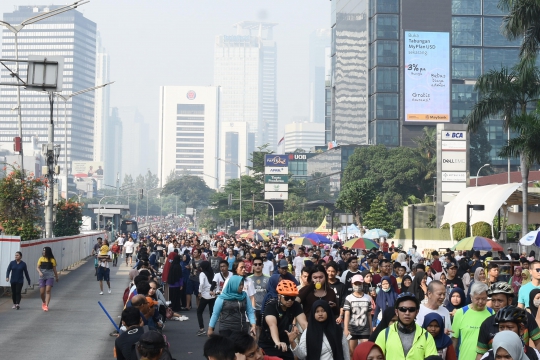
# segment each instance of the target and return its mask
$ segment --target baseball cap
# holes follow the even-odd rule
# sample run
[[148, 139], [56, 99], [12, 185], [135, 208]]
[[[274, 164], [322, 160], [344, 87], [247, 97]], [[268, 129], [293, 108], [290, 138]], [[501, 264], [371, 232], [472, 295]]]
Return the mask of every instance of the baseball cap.
[[288, 260], [283, 259], [279, 261], [279, 267], [282, 268], [288, 268], [288, 264], [289, 265], [287, 261]]
[[456, 267], [457, 269], [458, 265], [454, 262], [450, 262], [448, 265], [448, 269], [453, 268], [451, 267]]
[[353, 276], [351, 280], [351, 283], [354, 284], [355, 282], [359, 282], [363, 283], [364, 281], [364, 279], [362, 275], [356, 274], [358, 275]]

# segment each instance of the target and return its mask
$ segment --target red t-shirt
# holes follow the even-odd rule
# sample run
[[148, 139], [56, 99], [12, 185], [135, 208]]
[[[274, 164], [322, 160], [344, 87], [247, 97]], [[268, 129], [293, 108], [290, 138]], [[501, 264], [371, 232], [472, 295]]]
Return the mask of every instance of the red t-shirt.
[[388, 252], [389, 248], [389, 244], [386, 242], [382, 242], [381, 247], [382, 247], [382, 251], [384, 252]]

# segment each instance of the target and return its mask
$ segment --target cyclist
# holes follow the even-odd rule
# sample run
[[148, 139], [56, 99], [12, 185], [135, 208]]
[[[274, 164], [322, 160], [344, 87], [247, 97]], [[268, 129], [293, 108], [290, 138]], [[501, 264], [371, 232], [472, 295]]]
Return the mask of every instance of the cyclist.
[[[492, 342], [495, 334], [499, 332], [499, 328], [495, 320], [497, 315], [494, 314], [483, 321], [479, 332], [476, 350], [477, 354], [476, 360], [480, 360], [486, 352], [492, 348]], [[492, 308], [497, 314], [502, 309], [512, 304], [514, 296], [514, 292], [512, 286], [505, 282], [496, 282], [491, 285], [488, 291], [488, 295], [491, 299], [492, 304]], [[529, 339], [532, 339], [536, 347], [540, 344], [540, 330], [535, 320], [534, 316], [526, 312], [527, 317], [526, 328], [523, 334], [523, 341], [527, 344], [529, 343]]]
[[398, 321], [379, 333], [375, 343], [380, 346], [387, 359], [391, 355], [392, 360], [423, 360], [429, 356], [438, 356], [438, 352], [433, 337], [424, 329], [419, 325], [414, 322], [419, 309], [420, 303], [418, 299], [411, 292], [406, 292], [397, 296], [394, 306]]
[[[494, 322], [498, 327], [499, 333], [506, 331], [511, 331], [517, 334], [521, 340], [521, 348], [523, 349], [523, 353], [531, 360], [540, 360], [540, 353], [535, 349], [523, 343], [523, 335], [526, 331], [528, 321], [527, 312], [523, 309], [512, 306], [508, 306], [499, 310], [495, 316]], [[482, 360], [495, 360], [494, 350], [491, 349], [483, 355]]]

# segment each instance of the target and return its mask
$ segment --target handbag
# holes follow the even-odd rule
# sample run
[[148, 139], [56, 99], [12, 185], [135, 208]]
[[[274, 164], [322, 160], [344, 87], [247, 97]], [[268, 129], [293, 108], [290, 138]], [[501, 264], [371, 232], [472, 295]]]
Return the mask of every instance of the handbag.
[[171, 309], [173, 308], [167, 307], [166, 310], [166, 317], [167, 319], [171, 319], [173, 317], [174, 313], [175, 312]]

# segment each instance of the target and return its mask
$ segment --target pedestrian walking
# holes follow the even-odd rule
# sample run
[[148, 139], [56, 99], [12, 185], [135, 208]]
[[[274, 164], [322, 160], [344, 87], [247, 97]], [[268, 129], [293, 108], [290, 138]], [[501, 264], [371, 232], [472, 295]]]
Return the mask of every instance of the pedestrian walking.
[[197, 333], [197, 337], [205, 334], [203, 319], [203, 312], [208, 304], [209, 310], [209, 314], [211, 317], [215, 301], [215, 295], [211, 294], [212, 281], [214, 274], [211, 265], [210, 261], [201, 261], [199, 265], [201, 272], [199, 275], [199, 295], [200, 301], [197, 310], [197, 315], [199, 326], [199, 330]]
[[42, 256], [38, 259], [37, 266], [37, 270], [40, 277], [39, 278], [40, 295], [42, 302], [42, 310], [47, 312], [51, 297], [51, 293], [54, 282], [54, 280], [59, 281], [57, 272], [56, 268], [57, 264], [51, 249], [50, 247], [44, 247], [42, 252]]
[[[11, 261], [8, 266], [6, 274], [6, 282], [10, 282], [12, 295], [13, 307], [11, 308], [18, 310], [20, 309], [20, 304], [22, 288], [24, 284], [24, 276], [26, 277], [29, 287], [31, 283], [26, 263], [22, 261], [22, 254], [19, 250], [15, 254], [15, 260]], [[10, 279], [10, 273], [11, 275], [11, 282]]]
[[99, 281], [100, 289], [100, 295], [103, 295], [103, 281], [106, 281], [108, 288], [108, 293], [111, 294], [110, 275], [110, 269], [109, 264], [112, 260], [113, 253], [109, 249], [108, 242], [109, 241], [105, 240], [103, 245], [100, 250], [98, 257], [98, 262], [97, 281]]
[[128, 258], [129, 260], [129, 266], [132, 266], [133, 259], [132, 258], [134, 250], [134, 247], [135, 245], [131, 236], [132, 235], [130, 235], [127, 242], [124, 245], [125, 252], [126, 258], [125, 256], [126, 262], [126, 267], [128, 264]]

